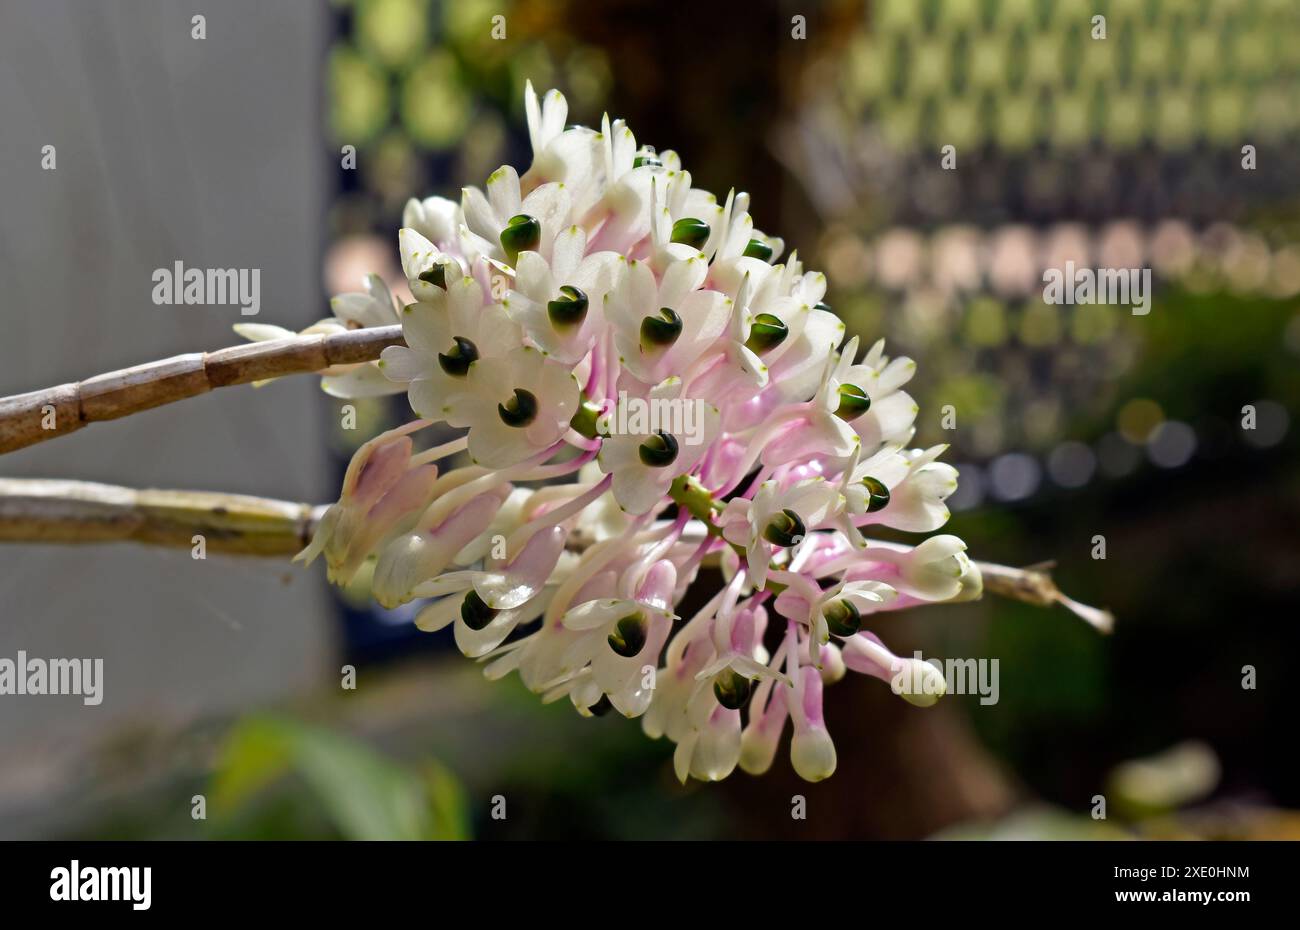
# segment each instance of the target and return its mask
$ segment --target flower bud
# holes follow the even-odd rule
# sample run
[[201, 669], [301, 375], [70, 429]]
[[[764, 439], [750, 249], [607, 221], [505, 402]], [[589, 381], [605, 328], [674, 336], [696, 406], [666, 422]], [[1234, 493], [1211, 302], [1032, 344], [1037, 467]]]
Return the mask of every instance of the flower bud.
[[806, 781], [815, 782], [825, 779], [834, 773], [837, 763], [836, 753], [832, 739], [826, 729], [818, 727], [795, 733], [791, 741], [791, 760], [796, 773]]
[[943, 672], [930, 662], [917, 658], [896, 660], [895, 673], [890, 683], [894, 692], [916, 707], [931, 707], [947, 692], [947, 685]]

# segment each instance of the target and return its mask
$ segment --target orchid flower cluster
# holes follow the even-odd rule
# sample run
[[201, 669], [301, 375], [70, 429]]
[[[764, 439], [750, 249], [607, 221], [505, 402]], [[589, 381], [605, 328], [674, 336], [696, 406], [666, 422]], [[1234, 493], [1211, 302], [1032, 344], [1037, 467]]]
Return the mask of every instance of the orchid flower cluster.
[[[736, 768], [759, 774], [772, 765], [787, 718], [792, 725], [791, 758], [798, 775], [816, 781], [833, 773], [837, 756], [823, 717], [823, 687], [851, 670], [883, 679], [912, 704], [931, 705], [944, 690], [943, 674], [928, 662], [895, 656], [869, 628], [872, 617], [916, 605], [979, 596], [981, 576], [954, 535], [934, 535], [914, 547], [868, 539], [871, 526], [928, 534], [945, 524], [957, 470], [936, 460], [946, 447], [911, 449], [917, 406], [903, 389], [916, 367], [909, 358], [888, 359], [880, 342], [863, 352], [825, 301], [826, 278], [783, 254], [783, 241], [754, 228], [747, 194], [732, 192], [722, 201], [694, 184], [676, 153], [639, 145], [624, 121], [603, 119], [600, 131], [566, 124], [567, 102], [553, 89], [540, 101], [529, 84], [525, 101], [534, 162], [524, 175], [505, 165], [456, 202], [437, 197], [407, 203], [399, 239], [401, 262], [413, 300], [400, 306], [378, 276], [368, 276], [365, 291], [335, 297], [334, 316], [311, 331], [401, 324], [406, 345], [387, 348], [379, 361], [325, 373], [324, 389], [345, 398], [405, 390], [417, 419], [365, 443], [349, 464], [339, 501], [328, 509], [301, 560], [323, 555], [332, 581], [345, 585], [370, 563], [374, 597], [388, 607], [427, 598], [415, 621], [426, 632], [453, 626], [456, 645], [494, 680], [514, 672], [547, 702], [567, 698], [583, 716], [616, 711], [641, 720], [647, 735], [672, 739], [677, 777], [721, 780]], [[705, 562], [721, 566], [721, 588], [688, 617], [677, 612]], [[439, 421], [465, 433], [417, 454], [412, 435]], [[472, 464], [440, 472], [439, 461], [462, 451]], [[265, 339], [283, 332], [255, 326], [245, 334]]]

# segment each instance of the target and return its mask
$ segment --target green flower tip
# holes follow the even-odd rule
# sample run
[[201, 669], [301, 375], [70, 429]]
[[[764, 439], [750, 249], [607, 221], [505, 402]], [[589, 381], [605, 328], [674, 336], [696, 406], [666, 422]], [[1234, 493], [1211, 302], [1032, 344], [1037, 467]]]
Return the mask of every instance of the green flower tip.
[[449, 375], [456, 377], [462, 377], [466, 374], [471, 364], [479, 359], [479, 353], [475, 344], [469, 339], [457, 336], [453, 338], [454, 345], [448, 353], [438, 353], [439, 366]]
[[469, 339], [457, 336], [453, 340], [455, 344], [449, 353], [438, 353], [439, 366], [450, 376], [459, 377], [466, 375], [471, 364], [479, 359], [479, 353], [475, 344]]
[[643, 614], [639, 612], [622, 618], [616, 622], [614, 629], [606, 638], [611, 650], [622, 657], [629, 658], [638, 655], [647, 641], [648, 625]]
[[871, 404], [870, 398], [862, 388], [856, 385], [846, 383], [839, 386], [839, 403], [835, 415], [846, 421], [852, 421], [866, 412]]
[[682, 218], [673, 224], [671, 235], [671, 242], [683, 244], [699, 249], [707, 242], [710, 234], [710, 228], [708, 224], [697, 218]]
[[460, 613], [463, 621], [471, 630], [478, 631], [483, 629], [499, 612], [487, 605], [475, 591], [471, 590], [467, 594], [462, 604]]
[[658, 316], [647, 316], [642, 321], [640, 329], [640, 337], [641, 345], [645, 348], [656, 347], [666, 347], [674, 344], [681, 334], [683, 327], [682, 319], [672, 308], [662, 307]]
[[516, 261], [519, 253], [536, 249], [540, 242], [541, 234], [540, 222], [536, 218], [526, 214], [520, 214], [510, 218], [500, 235], [500, 242], [512, 264]]
[[861, 627], [861, 615], [859, 610], [851, 601], [841, 599], [833, 601], [824, 608], [823, 612], [829, 631], [836, 636], [845, 637], [855, 634]]
[[674, 436], [663, 431], [658, 431], [639, 446], [638, 451], [640, 461], [649, 467], [665, 467], [671, 464], [677, 458], [679, 451], [679, 445]]
[[536, 418], [539, 406], [536, 396], [527, 390], [520, 388], [515, 388], [513, 397], [505, 404], [498, 404], [498, 410], [500, 418], [506, 425], [517, 428], [522, 428], [531, 424]]
[[571, 328], [582, 323], [588, 311], [589, 301], [587, 295], [580, 289], [571, 285], [565, 285], [560, 288], [561, 296], [547, 304], [548, 316], [553, 326], [557, 329]]
[[750, 239], [743, 253], [744, 256], [758, 259], [765, 262], [770, 262], [773, 255], [773, 250], [771, 246], [765, 242], [756, 238]]
[[780, 318], [772, 314], [760, 313], [756, 317], [745, 345], [752, 351], [759, 354], [775, 348], [784, 342], [788, 335], [788, 328]]
[[713, 686], [714, 693], [720, 704], [729, 709], [736, 710], [742, 708], [748, 700], [752, 691], [752, 681], [740, 675], [733, 670], [729, 668], [719, 673], [714, 679]]
[[790, 509], [786, 508], [772, 518], [763, 532], [763, 538], [775, 545], [782, 547], [791, 547], [802, 541], [806, 534], [806, 529], [802, 520], [796, 512]]
[[890, 491], [884, 483], [873, 477], [867, 476], [861, 480], [861, 484], [865, 487], [869, 495], [867, 512], [876, 512], [887, 506], [890, 500]]

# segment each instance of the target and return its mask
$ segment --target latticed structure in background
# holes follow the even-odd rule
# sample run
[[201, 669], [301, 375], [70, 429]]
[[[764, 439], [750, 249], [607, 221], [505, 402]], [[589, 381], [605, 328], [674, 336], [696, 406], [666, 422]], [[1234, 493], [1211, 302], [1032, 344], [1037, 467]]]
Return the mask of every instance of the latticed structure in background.
[[[380, 273], [396, 293], [406, 294], [405, 281], [397, 264], [396, 233], [406, 199], [437, 194], [453, 198], [464, 183], [478, 183], [500, 164], [524, 161], [528, 148], [521, 91], [526, 78], [543, 87], [559, 86], [582, 112], [600, 112], [611, 78], [604, 51], [575, 39], [562, 23], [574, 13], [566, 2], [535, 3], [506, 0], [333, 0], [333, 32], [325, 66], [327, 140], [341, 164], [344, 145], [355, 148], [355, 168], [340, 167], [329, 211], [324, 289], [329, 294], [356, 290], [365, 273]], [[348, 596], [347, 630], [350, 647], [363, 652], [416, 641], [408, 611], [386, 611], [372, 605], [364, 578]], [[409, 416], [404, 396], [356, 401], [357, 428], [333, 430], [339, 475], [360, 443]]]
[[[1300, 253], [1290, 194], [1298, 165], [1293, 146], [1300, 122], [1300, 6], [1288, 0], [925, 0], [878, 0], [855, 13], [852, 34], [806, 68], [799, 93], [807, 99], [777, 143], [828, 225], [820, 250], [842, 313], [856, 332], [886, 334], [895, 348], [926, 358], [917, 389], [923, 409], [955, 408], [960, 428], [946, 435], [932, 425], [926, 440], [949, 440], [969, 463], [959, 503], [975, 503], [984, 487], [1005, 499], [1025, 498], [1041, 487], [1080, 485], [1099, 473], [1126, 474], [1146, 454], [1158, 465], [1180, 465], [1196, 450], [1198, 425], [1168, 422], [1158, 398], [1116, 422], [1124, 381], [1143, 357], [1153, 332], [1176, 340], [1180, 334], [1116, 306], [1052, 306], [1042, 301], [1044, 268], [1152, 268], [1158, 292], [1224, 293], [1263, 301], [1249, 312], [1269, 315], [1280, 334], [1300, 284]], [[1265, 404], [1276, 439], [1287, 429], [1281, 406]], [[1081, 430], [1094, 433], [1091, 446], [1064, 438]], [[1245, 145], [1253, 146], [1255, 169], [1243, 168]], [[1157, 314], [1177, 312], [1157, 295]]]

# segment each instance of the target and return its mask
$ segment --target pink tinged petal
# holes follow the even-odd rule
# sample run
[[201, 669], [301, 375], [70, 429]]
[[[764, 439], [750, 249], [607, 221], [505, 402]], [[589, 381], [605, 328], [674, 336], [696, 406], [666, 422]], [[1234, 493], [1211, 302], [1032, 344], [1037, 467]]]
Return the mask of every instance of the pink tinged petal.
[[461, 549], [486, 530], [508, 492], [507, 485], [475, 498], [452, 514], [436, 528], [406, 535], [391, 542], [381, 552], [374, 572], [373, 593], [382, 606], [392, 607], [412, 599], [415, 587], [438, 576]]
[[806, 666], [800, 671], [803, 677], [802, 699], [803, 721], [806, 726], [824, 726], [822, 702], [823, 692], [823, 683], [820, 675], [812, 667]]
[[473, 588], [489, 606], [499, 610], [509, 610], [519, 607], [536, 595], [549, 579], [564, 548], [567, 532], [561, 527], [557, 526], [535, 532], [528, 540], [518, 555], [504, 571], [487, 571], [477, 574]]
[[764, 464], [777, 465], [818, 454], [842, 458], [849, 456], [859, 443], [852, 428], [837, 416], [810, 412], [805, 418], [795, 421], [764, 447], [761, 459]]
[[677, 572], [675, 564], [671, 560], [663, 559], [652, 564], [636, 593], [636, 601], [664, 614], [671, 614], [673, 605], [673, 595], [677, 582]]
[[[363, 472], [371, 462], [385, 450], [396, 448], [399, 454], [397, 458], [409, 459], [412, 443], [408, 435], [424, 425], [418, 422], [412, 422], [385, 432], [365, 442], [354, 454], [346, 470], [340, 495], [341, 499], [354, 497]], [[379, 471], [384, 471], [392, 468], [391, 464], [386, 466], [380, 466]], [[389, 485], [395, 482], [395, 478], [389, 481]]]
[[787, 588], [779, 594], [773, 606], [779, 615], [799, 623], [805, 623], [809, 620], [812, 608], [804, 597], [791, 588]]
[[348, 555], [336, 569], [342, 583], [347, 583], [376, 545], [406, 521], [407, 527], [430, 502], [438, 472], [437, 465], [431, 463], [405, 471], [395, 484], [371, 507], [360, 522], [359, 530], [348, 545]]
[[795, 731], [791, 744], [791, 761], [797, 773], [806, 780], [815, 782], [827, 778], [834, 772], [837, 762], [833, 743], [824, 726], [822, 711], [823, 682], [817, 670], [810, 666], [804, 666], [800, 671], [802, 687], [786, 692], [788, 700], [798, 701], [798, 707], [791, 707]]
[[842, 657], [846, 666], [851, 670], [878, 678], [889, 682], [901, 662], [873, 633], [860, 632], [845, 639], [842, 651]]
[[773, 763], [788, 713], [786, 702], [781, 694], [773, 696], [761, 714], [756, 716], [751, 714], [750, 722], [742, 734], [741, 754], [739, 762], [740, 767], [749, 774], [757, 775], [765, 773]]
[[348, 468], [341, 497], [368, 510], [390, 488], [395, 485], [406, 471], [410, 458], [413, 444], [409, 436], [403, 435], [394, 437], [384, 434], [361, 448]]

